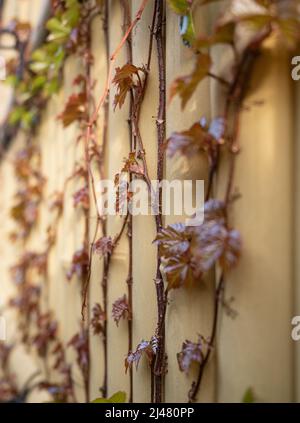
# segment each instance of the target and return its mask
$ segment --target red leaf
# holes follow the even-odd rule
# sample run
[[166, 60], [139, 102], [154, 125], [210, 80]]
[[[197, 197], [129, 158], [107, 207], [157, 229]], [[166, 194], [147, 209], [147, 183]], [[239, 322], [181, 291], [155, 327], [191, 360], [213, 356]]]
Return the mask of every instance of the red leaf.
[[92, 326], [94, 335], [104, 333], [104, 328], [103, 324], [106, 320], [106, 318], [105, 314], [100, 305], [101, 304], [96, 303], [93, 308], [92, 310], [92, 314], [91, 325]]
[[205, 272], [212, 268], [218, 261], [223, 270], [228, 270], [236, 265], [240, 255], [242, 243], [240, 235], [238, 231], [233, 229], [229, 229], [224, 225], [224, 221], [220, 220], [212, 220], [207, 222], [206, 222], [197, 229], [195, 245], [192, 252], [193, 257], [192, 260], [193, 264], [198, 271]]
[[163, 269], [166, 275], [167, 280], [169, 289], [175, 289], [180, 287], [183, 285], [190, 285], [195, 279], [195, 275], [194, 270], [192, 266], [191, 257], [190, 253], [184, 254], [180, 256], [176, 256], [168, 258], [165, 263]]
[[220, 220], [224, 221], [226, 209], [225, 208], [225, 204], [223, 201], [216, 199], [210, 199], [205, 203], [204, 207], [204, 211], [205, 221], [214, 220]]
[[192, 156], [196, 153], [202, 151], [203, 145], [203, 141], [206, 134], [202, 127], [199, 123], [195, 123], [192, 127], [185, 131], [179, 132], [173, 132], [167, 141], [167, 152], [169, 157], [173, 157], [177, 153], [188, 156]]
[[177, 224], [170, 225], [166, 228], [162, 228], [158, 234], [154, 242], [159, 246], [160, 252], [162, 256], [167, 257], [171, 257], [174, 255], [179, 255], [187, 252], [190, 246], [190, 242], [192, 238], [189, 230], [182, 222]]
[[159, 251], [162, 259], [163, 270], [167, 279], [169, 288], [179, 288], [181, 285], [190, 283], [193, 279], [193, 271], [191, 265], [191, 250], [190, 250], [192, 238], [192, 234], [189, 228], [182, 224], [174, 224], [160, 230], [154, 242], [159, 245]]
[[182, 224], [171, 225], [161, 230], [154, 242], [159, 246], [159, 251], [162, 261], [162, 269], [168, 283], [169, 289], [174, 289], [200, 279], [205, 272], [209, 271], [212, 267], [218, 263], [225, 272], [237, 264], [241, 251], [242, 242], [239, 232], [226, 226], [225, 205], [222, 201], [215, 199], [210, 199], [204, 206], [205, 220], [202, 225], [195, 227], [187, 227]]
[[34, 337], [32, 341], [37, 350], [39, 357], [45, 357], [50, 343], [56, 339], [57, 331], [58, 326], [56, 321], [52, 319], [51, 313], [46, 313], [38, 317], [37, 323], [37, 327], [38, 333]]
[[122, 169], [122, 172], [126, 172], [133, 173], [139, 175], [144, 175], [144, 170], [143, 166], [139, 164], [136, 157], [136, 153], [133, 151], [134, 152], [130, 152], [129, 155], [128, 159], [126, 159], [125, 163]]
[[10, 30], [15, 31], [17, 34], [20, 40], [24, 42], [24, 41], [28, 40], [29, 36], [31, 32], [31, 25], [29, 22], [25, 22], [19, 21], [16, 19], [14, 19], [14, 20], [10, 22], [8, 26]]
[[126, 64], [121, 68], [117, 67], [115, 76], [112, 81], [117, 87], [117, 92], [114, 99], [114, 110], [118, 105], [120, 109], [125, 101], [128, 92], [133, 88], [135, 83], [133, 77], [134, 75], [138, 75], [139, 68], [131, 64]]
[[173, 132], [167, 141], [167, 152], [170, 158], [171, 157], [178, 153], [190, 157], [198, 153], [205, 153], [210, 161], [211, 163], [215, 159], [217, 152], [218, 145], [222, 144], [225, 127], [224, 120], [223, 118], [215, 118], [208, 127], [204, 118], [201, 122], [193, 124], [188, 130], [180, 132]]

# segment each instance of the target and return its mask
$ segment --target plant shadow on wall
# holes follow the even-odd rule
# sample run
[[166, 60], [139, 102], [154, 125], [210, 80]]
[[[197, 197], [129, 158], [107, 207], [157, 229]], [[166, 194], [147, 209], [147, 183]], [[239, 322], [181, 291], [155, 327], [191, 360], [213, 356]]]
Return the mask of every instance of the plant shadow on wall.
[[[164, 2], [143, 0], [132, 21], [129, 0], [120, 0], [124, 24], [124, 34], [113, 54], [109, 54], [108, 23], [109, 1], [52, 0], [51, 16], [46, 24], [47, 37], [44, 43], [31, 53], [27, 47], [31, 29], [28, 23], [15, 21], [0, 30], [0, 35], [9, 31], [17, 41], [14, 46], [20, 54], [7, 64], [8, 81], [16, 90], [13, 107], [4, 126], [6, 139], [22, 130], [26, 137], [26, 147], [18, 152], [13, 162], [18, 186], [10, 216], [17, 226], [10, 239], [23, 246], [24, 252], [10, 271], [17, 293], [7, 306], [17, 309], [19, 333], [12, 347], [1, 344], [1, 359], [0, 400], [7, 401], [23, 397], [29, 388], [18, 389], [14, 375], [10, 372], [9, 357], [14, 347], [21, 343], [40, 358], [43, 365], [41, 381], [31, 387], [47, 390], [55, 402], [77, 402], [74, 378], [74, 366], [81, 370], [86, 402], [90, 402], [90, 336], [98, 336], [103, 346], [104, 379], [100, 381], [102, 397], [94, 402], [125, 402], [124, 393], [119, 392], [108, 399], [108, 340], [107, 317], [110, 312], [116, 324], [125, 319], [128, 323], [128, 354], [125, 360], [125, 369], [129, 374], [130, 386], [127, 400], [133, 402], [133, 370], [143, 357], [148, 361], [151, 378], [151, 402], [163, 402], [167, 363], [165, 339], [165, 325], [169, 291], [200, 283], [208, 272], [216, 267], [219, 278], [214, 291], [214, 311], [210, 334], [195, 335], [194, 339], [182, 340], [182, 350], [177, 353], [179, 370], [188, 374], [193, 363], [197, 364], [197, 375], [187, 395], [187, 401], [193, 402], [197, 400], [204, 373], [214, 349], [221, 306], [225, 304], [224, 291], [228, 272], [237, 264], [241, 254], [241, 235], [232, 225], [230, 210], [237, 198], [234, 188], [235, 163], [240, 152], [239, 137], [240, 114], [243, 109], [256, 60], [262, 54], [264, 42], [275, 35], [281, 37], [288, 48], [299, 42], [300, 30], [298, 11], [299, 2], [253, 0], [250, 8], [239, 13], [231, 6], [239, 1], [220, 2], [222, 11], [210, 34], [201, 33], [194, 18], [195, 7], [206, 7], [215, 0], [168, 0], [167, 5], [178, 17], [181, 41], [194, 55], [195, 66], [189, 74], [177, 77], [170, 87], [166, 87], [165, 38], [166, 12]], [[115, 85], [114, 109], [117, 114], [126, 101], [129, 105], [128, 127], [131, 150], [120, 172], [127, 173], [130, 181], [141, 178], [151, 190], [146, 150], [140, 129], [140, 113], [147, 90], [150, 72], [157, 72], [159, 79], [159, 97], [157, 117], [157, 160], [156, 179], [161, 182], [166, 158], [180, 155], [188, 158], [197, 154], [206, 157], [209, 169], [205, 198], [205, 218], [202, 225], [194, 227], [180, 223], [164, 227], [161, 213], [154, 216], [157, 234], [154, 241], [158, 251], [155, 279], [157, 319], [156, 331], [151, 338], [133, 346], [132, 322], [135, 317], [132, 297], [133, 267], [132, 215], [124, 215], [120, 231], [113, 236], [108, 236], [106, 216], [99, 213], [94, 182], [105, 178], [104, 158], [107, 147], [108, 114], [110, 89]], [[46, 102], [60, 89], [65, 60], [72, 54], [81, 60], [82, 69], [73, 82], [74, 91], [57, 117], [63, 127], [76, 124], [79, 132], [73, 143], [82, 147], [83, 155], [75, 164], [73, 171], [66, 180], [62, 189], [50, 195], [48, 211], [52, 221], [47, 230], [45, 247], [39, 251], [27, 250], [27, 243], [37, 222], [46, 180], [41, 171], [41, 155], [36, 134]], [[57, 239], [59, 222], [63, 215], [67, 185], [75, 179], [81, 186], [73, 195], [74, 207], [82, 213], [85, 225], [81, 248], [74, 252], [71, 265], [66, 275], [67, 280], [78, 279], [82, 297], [82, 321], [77, 333], [67, 342], [61, 339], [58, 320], [45, 300], [51, 282], [48, 268], [49, 258]], [[171, 99], [179, 97], [183, 113], [188, 113], [189, 102], [198, 86], [206, 78], [212, 78], [220, 84], [225, 99], [223, 113], [209, 122], [203, 117], [182, 132], [173, 132], [167, 140], [165, 134], [167, 88]], [[90, 75], [95, 61], [91, 49], [91, 23], [98, 14], [102, 16], [108, 70], [104, 90], [99, 100], [94, 94], [95, 82]], [[124, 286], [125, 294], [113, 302], [112, 311], [108, 310], [108, 289], [111, 261], [121, 239], [127, 236], [129, 246], [128, 273]], [[148, 3], [153, 4], [153, 20], [148, 36], [148, 59], [146, 63], [133, 63], [132, 44], [133, 30], [141, 19]], [[215, 45], [227, 45], [233, 52], [230, 73], [225, 78], [212, 72], [213, 61], [209, 53]], [[103, 302], [90, 298], [89, 286], [93, 261], [99, 255], [103, 263], [103, 272], [99, 277]], [[224, 198], [215, 198], [213, 186], [220, 163], [226, 154], [230, 158], [225, 161], [227, 168], [227, 183]], [[90, 240], [90, 211], [93, 206], [97, 212], [97, 223], [92, 240]], [[115, 63], [120, 51], [126, 48], [128, 61], [118, 68]], [[97, 136], [99, 110], [104, 114], [102, 140]], [[69, 361], [67, 351], [70, 347], [75, 352], [76, 364]], [[247, 42], [241, 42], [240, 34], [247, 31]], [[125, 199], [130, 201], [132, 193], [125, 189]], [[118, 173], [114, 179], [117, 187], [121, 178]], [[158, 57], [154, 68], [152, 57], [155, 53]], [[88, 311], [92, 306], [91, 319]]]

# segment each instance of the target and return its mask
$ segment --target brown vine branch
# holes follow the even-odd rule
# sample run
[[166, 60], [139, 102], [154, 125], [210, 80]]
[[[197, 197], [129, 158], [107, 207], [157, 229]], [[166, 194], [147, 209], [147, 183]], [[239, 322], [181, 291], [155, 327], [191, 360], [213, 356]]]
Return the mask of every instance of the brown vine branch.
[[217, 330], [218, 319], [220, 306], [220, 299], [224, 286], [224, 274], [221, 274], [219, 282], [215, 293], [214, 310], [213, 323], [210, 337], [208, 343], [207, 347], [207, 351], [200, 365], [197, 380], [193, 383], [191, 388], [189, 392], [189, 402], [193, 402], [196, 401], [199, 390], [205, 369], [210, 357], [212, 351], [214, 347]]
[[[225, 204], [227, 208], [230, 201], [234, 182], [235, 164], [236, 157], [239, 150], [238, 142], [240, 119], [240, 114], [251, 77], [255, 61], [259, 54], [261, 46], [264, 41], [270, 34], [271, 28], [254, 38], [246, 48], [236, 69], [234, 77], [227, 94], [225, 105], [225, 110], [224, 115], [226, 126], [226, 132], [225, 136], [228, 141], [230, 157], [227, 183], [225, 197]], [[192, 402], [196, 401], [205, 369], [209, 360], [212, 350], [214, 346], [217, 329], [219, 310], [220, 296], [224, 286], [224, 272], [220, 278], [215, 294], [215, 304], [212, 331], [209, 339], [207, 351], [199, 367], [197, 380], [193, 383], [189, 393], [189, 401]], [[217, 157], [210, 169], [207, 193], [206, 194], [206, 201], [210, 198], [214, 176], [217, 170], [220, 152], [218, 145]]]

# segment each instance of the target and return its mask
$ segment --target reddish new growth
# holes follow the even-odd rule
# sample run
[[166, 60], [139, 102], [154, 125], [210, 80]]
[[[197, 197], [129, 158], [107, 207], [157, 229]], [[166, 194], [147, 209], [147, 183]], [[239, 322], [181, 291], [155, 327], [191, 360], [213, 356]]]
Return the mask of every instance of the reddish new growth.
[[71, 267], [67, 273], [67, 277], [70, 281], [75, 274], [80, 280], [85, 274], [86, 276], [88, 272], [89, 262], [89, 253], [86, 247], [82, 247], [82, 248], [76, 251], [73, 256], [72, 261]]
[[37, 320], [36, 326], [37, 334], [33, 337], [32, 342], [37, 351], [38, 355], [42, 357], [46, 357], [48, 350], [52, 342], [56, 341], [58, 324], [53, 318], [50, 312], [44, 314], [40, 314]]
[[116, 69], [116, 73], [112, 83], [116, 85], [117, 89], [117, 92], [114, 99], [114, 110], [118, 105], [120, 109], [125, 101], [127, 95], [130, 91], [134, 91], [142, 88], [142, 84], [139, 72], [145, 73], [145, 69], [139, 68], [131, 64], [125, 64], [122, 68], [118, 67]]

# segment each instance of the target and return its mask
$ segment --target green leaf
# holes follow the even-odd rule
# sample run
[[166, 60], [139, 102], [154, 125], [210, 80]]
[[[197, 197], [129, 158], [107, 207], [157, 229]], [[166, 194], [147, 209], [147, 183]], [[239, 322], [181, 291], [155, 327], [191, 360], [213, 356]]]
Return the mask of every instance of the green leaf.
[[252, 388], [248, 388], [245, 393], [242, 400], [243, 403], [254, 403], [255, 401], [254, 394]]
[[91, 402], [93, 403], [125, 403], [126, 401], [126, 393], [122, 391], [118, 391], [109, 398], [96, 398], [96, 399]]
[[186, 0], [167, 0], [169, 5], [174, 12], [180, 15], [187, 15], [188, 12], [190, 8], [190, 5], [188, 1]]

